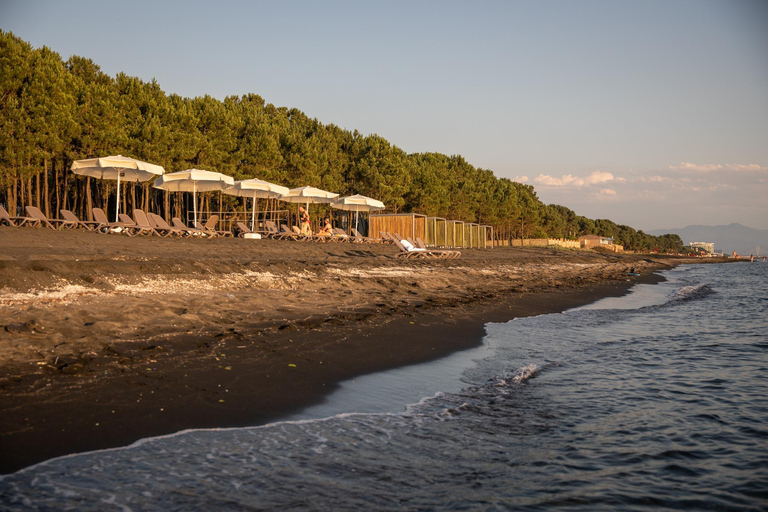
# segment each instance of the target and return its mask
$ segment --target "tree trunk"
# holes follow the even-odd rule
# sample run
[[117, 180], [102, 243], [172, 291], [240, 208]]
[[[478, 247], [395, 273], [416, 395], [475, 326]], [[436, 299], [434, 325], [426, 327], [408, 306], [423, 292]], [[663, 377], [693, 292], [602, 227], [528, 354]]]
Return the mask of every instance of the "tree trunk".
[[92, 212], [93, 204], [91, 190], [91, 178], [87, 176], [86, 181], [86, 188], [87, 208], [86, 216], [79, 218], [88, 218], [89, 221], [92, 221]]
[[39, 172], [34, 175], [35, 181], [35, 199], [36, 205], [42, 212], [41, 197], [41, 173]]
[[169, 198], [170, 194], [167, 192], [163, 192], [163, 215], [166, 222], [170, 222], [171, 221], [170, 208], [170, 203]]
[[[44, 160], [43, 185], [43, 194], [46, 216], [51, 216], [51, 203], [50, 199], [48, 173], [48, 160], [46, 157]], [[58, 210], [56, 210], [56, 217], [58, 217]]]
[[35, 198], [33, 191], [33, 178], [31, 175], [27, 180], [27, 196], [29, 205], [33, 205], [33, 202]]
[[66, 209], [61, 204], [60, 191], [59, 182], [58, 167], [56, 164], [56, 160], [53, 160], [52, 162], [54, 182], [55, 199], [56, 211], [60, 211], [60, 209]]

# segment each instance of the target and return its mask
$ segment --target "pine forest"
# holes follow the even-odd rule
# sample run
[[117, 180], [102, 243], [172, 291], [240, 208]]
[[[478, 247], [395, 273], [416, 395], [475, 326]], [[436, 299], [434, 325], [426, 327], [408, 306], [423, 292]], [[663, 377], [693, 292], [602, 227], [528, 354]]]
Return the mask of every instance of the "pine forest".
[[[120, 154], [163, 166], [168, 173], [192, 168], [221, 172], [237, 179], [257, 178], [290, 187], [313, 186], [345, 195], [362, 194], [385, 202], [388, 213], [409, 212], [492, 225], [496, 239], [541, 238], [574, 238], [584, 234], [608, 235], [628, 250], [679, 251], [683, 245], [678, 235], [652, 236], [606, 219], [588, 219], [563, 206], [542, 204], [532, 186], [496, 176], [491, 170], [476, 168], [460, 156], [435, 153], [408, 154], [379, 135], [365, 135], [312, 119], [296, 108], [275, 107], [256, 94], [226, 97], [222, 102], [209, 96], [186, 98], [164, 92], [156, 81], [148, 82], [120, 73], [114, 78], [102, 72], [96, 62], [75, 55], [65, 61], [48, 47], [37, 49], [8, 32], [0, 31], [0, 201], [12, 215], [28, 204], [40, 207], [46, 215], [56, 217], [60, 209], [69, 209], [87, 220], [91, 206], [106, 207], [115, 195], [116, 182], [74, 175], [69, 169], [74, 160]], [[145, 182], [124, 185], [120, 199], [125, 209], [140, 208], [171, 218], [187, 210], [184, 195], [161, 192]], [[215, 193], [202, 194], [201, 208], [223, 211], [244, 210], [243, 199]]]

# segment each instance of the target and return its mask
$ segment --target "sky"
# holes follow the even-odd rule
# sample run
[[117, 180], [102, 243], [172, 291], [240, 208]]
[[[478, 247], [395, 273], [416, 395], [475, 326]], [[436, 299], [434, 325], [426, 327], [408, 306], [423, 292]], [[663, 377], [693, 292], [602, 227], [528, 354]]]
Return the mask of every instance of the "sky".
[[323, 123], [382, 137], [409, 153], [432, 152], [463, 156], [470, 164], [534, 186], [542, 202], [562, 204], [590, 218], [606, 218], [644, 230], [678, 228], [693, 224], [724, 225], [733, 222], [768, 230], [768, 1], [763, 0], [451, 1], [166, 1], [0, 0], [0, 26], [37, 47], [48, 46], [66, 59], [72, 54], [90, 58], [111, 76], [121, 72], [147, 81], [155, 79], [164, 91], [188, 97], [258, 94], [273, 105], [299, 109]]

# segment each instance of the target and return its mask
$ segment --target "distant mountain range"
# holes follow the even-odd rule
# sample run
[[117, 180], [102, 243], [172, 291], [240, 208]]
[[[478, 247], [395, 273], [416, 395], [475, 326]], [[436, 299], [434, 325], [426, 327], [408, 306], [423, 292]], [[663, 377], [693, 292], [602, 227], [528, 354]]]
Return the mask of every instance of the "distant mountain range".
[[694, 225], [676, 229], [665, 229], [648, 231], [647, 233], [656, 236], [669, 233], [679, 235], [687, 246], [691, 242], [714, 242], [716, 252], [722, 251], [728, 255], [734, 251], [741, 255], [757, 255], [756, 247], [760, 247], [759, 253], [764, 256], [768, 255], [768, 230], [757, 229], [735, 223], [730, 225], [714, 226]]

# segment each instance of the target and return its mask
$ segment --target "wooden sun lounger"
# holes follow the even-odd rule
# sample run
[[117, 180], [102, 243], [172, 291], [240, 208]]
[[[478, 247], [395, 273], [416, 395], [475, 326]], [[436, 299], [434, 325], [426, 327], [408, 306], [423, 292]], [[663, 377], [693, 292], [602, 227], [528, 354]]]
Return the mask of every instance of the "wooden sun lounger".
[[20, 227], [30, 222], [34, 223], [34, 219], [30, 217], [16, 216], [11, 216], [4, 207], [0, 204], [0, 226], [4, 223], [11, 227]]
[[77, 227], [77, 224], [63, 219], [50, 219], [37, 207], [29, 205], [25, 207], [28, 216], [33, 219], [33, 224], [35, 227], [44, 226], [52, 229], [71, 228]]

